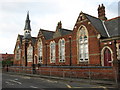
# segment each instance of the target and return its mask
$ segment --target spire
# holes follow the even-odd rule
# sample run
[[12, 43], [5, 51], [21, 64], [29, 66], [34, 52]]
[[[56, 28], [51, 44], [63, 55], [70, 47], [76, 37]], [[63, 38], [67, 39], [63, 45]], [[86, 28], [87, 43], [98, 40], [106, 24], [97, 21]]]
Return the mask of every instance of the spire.
[[24, 30], [30, 30], [31, 32], [31, 29], [29, 17], [29, 12], [28, 10], [27, 15], [25, 23], [25, 27]]
[[27, 15], [25, 23], [24, 32], [24, 39], [28, 39], [31, 38], [31, 29], [29, 17], [29, 12], [28, 10]]

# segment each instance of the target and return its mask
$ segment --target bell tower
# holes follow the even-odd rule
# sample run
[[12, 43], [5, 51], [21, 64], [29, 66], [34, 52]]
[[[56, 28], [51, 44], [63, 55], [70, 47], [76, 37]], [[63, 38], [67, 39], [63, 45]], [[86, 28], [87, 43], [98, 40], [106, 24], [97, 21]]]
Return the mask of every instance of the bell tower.
[[28, 39], [31, 38], [31, 29], [29, 17], [29, 13], [28, 11], [25, 23], [24, 32], [24, 39]]

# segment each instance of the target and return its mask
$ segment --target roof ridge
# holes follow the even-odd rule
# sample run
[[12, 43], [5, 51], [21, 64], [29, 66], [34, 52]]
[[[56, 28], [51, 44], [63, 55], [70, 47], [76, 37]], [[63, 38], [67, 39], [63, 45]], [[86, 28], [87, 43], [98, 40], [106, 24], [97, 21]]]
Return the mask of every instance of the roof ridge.
[[39, 29], [42, 31], [53, 32], [55, 31], [53, 31], [43, 29]]
[[68, 29], [63, 28], [60, 28], [65, 30], [68, 31], [73, 31]]
[[112, 18], [108, 20], [105, 21], [110, 21], [115, 19], [120, 18], [120, 16], [118, 16], [113, 18]]
[[94, 16], [90, 15], [86, 13], [84, 13], [82, 14], [88, 15], [92, 17], [100, 20], [100, 19]]
[[17, 36], [25, 36], [23, 35], [17, 34], [19, 35]]

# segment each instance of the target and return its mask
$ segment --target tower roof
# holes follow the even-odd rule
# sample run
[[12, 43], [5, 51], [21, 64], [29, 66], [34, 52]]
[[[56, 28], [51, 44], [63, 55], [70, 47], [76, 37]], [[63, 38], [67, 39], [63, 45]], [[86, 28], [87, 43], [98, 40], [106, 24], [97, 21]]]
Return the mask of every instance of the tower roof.
[[26, 19], [25, 24], [24, 30], [30, 30], [31, 31], [30, 21], [29, 18], [29, 13], [28, 11]]

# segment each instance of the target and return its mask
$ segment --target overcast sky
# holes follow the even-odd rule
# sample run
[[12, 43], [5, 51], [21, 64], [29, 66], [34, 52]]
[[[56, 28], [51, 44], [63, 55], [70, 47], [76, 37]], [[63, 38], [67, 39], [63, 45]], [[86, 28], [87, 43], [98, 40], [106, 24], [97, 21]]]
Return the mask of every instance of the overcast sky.
[[118, 16], [118, 1], [120, 0], [0, 0], [0, 53], [13, 53], [17, 37], [18, 34], [22, 34], [23, 36], [24, 30], [25, 22], [27, 11], [29, 11], [30, 15], [31, 24], [32, 32], [32, 36], [36, 37], [40, 28], [49, 30], [54, 31], [58, 22], [61, 20], [62, 22], [63, 28], [70, 29], [72, 30], [75, 23], [80, 12], [83, 11], [83, 12], [91, 15], [96, 17], [98, 16], [98, 12], [97, 11], [98, 5], [103, 3], [106, 8], [106, 17], [109, 19], [113, 18]]

